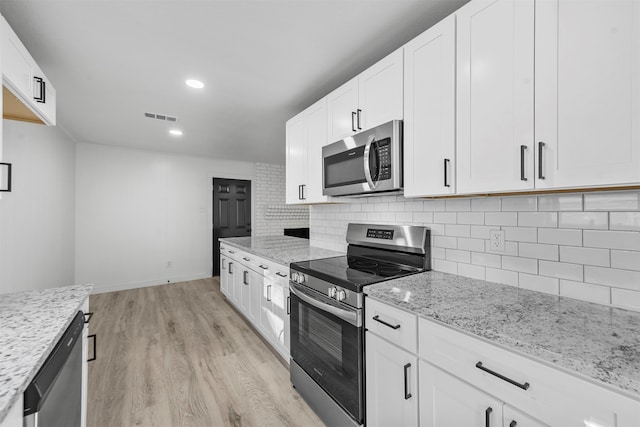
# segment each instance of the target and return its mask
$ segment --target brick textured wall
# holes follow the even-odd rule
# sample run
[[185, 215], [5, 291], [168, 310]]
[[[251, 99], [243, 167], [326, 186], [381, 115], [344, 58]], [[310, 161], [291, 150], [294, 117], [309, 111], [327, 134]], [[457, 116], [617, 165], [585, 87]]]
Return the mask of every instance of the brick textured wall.
[[[347, 223], [351, 222], [424, 225], [432, 229], [432, 268], [436, 270], [598, 303], [640, 310], [640, 192], [635, 191], [528, 196], [480, 197], [423, 200], [407, 199], [401, 196], [389, 196], [362, 198], [351, 203], [312, 206], [310, 211], [311, 245], [337, 250], [346, 250], [345, 236]], [[490, 230], [505, 230], [505, 252], [490, 249]]]
[[285, 205], [285, 166], [265, 163], [255, 163], [255, 179], [253, 184], [255, 193], [255, 221], [252, 236], [283, 235], [284, 228], [309, 227], [309, 210], [308, 206], [290, 205]]

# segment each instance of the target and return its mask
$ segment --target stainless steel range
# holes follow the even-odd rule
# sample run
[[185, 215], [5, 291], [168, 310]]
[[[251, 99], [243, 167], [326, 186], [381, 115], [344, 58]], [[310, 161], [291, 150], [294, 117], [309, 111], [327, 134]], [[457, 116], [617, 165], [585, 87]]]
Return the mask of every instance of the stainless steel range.
[[291, 313], [291, 360], [290, 369], [291, 381], [301, 395], [328, 426], [362, 426], [365, 422], [364, 367], [363, 289], [368, 285], [424, 271], [430, 269], [430, 231], [427, 227], [360, 224], [353, 223], [348, 225], [347, 236], [348, 247], [347, 255], [323, 259], [292, 263], [290, 269]]

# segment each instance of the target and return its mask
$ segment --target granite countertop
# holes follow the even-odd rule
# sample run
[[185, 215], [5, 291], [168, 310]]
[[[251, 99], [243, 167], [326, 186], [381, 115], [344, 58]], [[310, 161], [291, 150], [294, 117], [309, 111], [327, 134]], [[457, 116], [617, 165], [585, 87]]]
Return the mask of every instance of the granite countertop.
[[444, 273], [432, 271], [368, 286], [364, 291], [368, 296], [406, 310], [428, 319], [434, 319], [454, 328], [573, 372], [578, 373], [625, 392], [636, 399], [640, 399], [640, 313], [600, 305]]
[[343, 255], [345, 253], [311, 246], [309, 240], [305, 239], [287, 236], [263, 236], [261, 237], [243, 237], [221, 238], [220, 241], [283, 265], [288, 265], [292, 262], [302, 261], [325, 258]]
[[0, 424], [2, 422], [18, 397], [23, 393], [73, 319], [92, 289], [94, 285], [78, 285], [0, 295]]

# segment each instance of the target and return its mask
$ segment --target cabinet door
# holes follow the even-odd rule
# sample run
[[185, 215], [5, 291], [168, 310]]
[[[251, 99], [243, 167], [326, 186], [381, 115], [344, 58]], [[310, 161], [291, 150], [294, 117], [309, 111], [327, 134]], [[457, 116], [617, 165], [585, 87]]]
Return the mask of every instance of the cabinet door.
[[521, 412], [510, 406], [505, 404], [503, 409], [504, 427], [548, 427], [547, 425]]
[[262, 292], [262, 288], [264, 280], [264, 276], [260, 273], [256, 272], [252, 270], [249, 270], [249, 285], [248, 285], [250, 297], [249, 310], [246, 314], [253, 324], [257, 327], [259, 323], [260, 309], [260, 299]]
[[358, 102], [360, 111], [357, 111], [356, 120], [356, 127], [358, 131], [366, 130], [394, 119], [402, 120], [403, 116], [403, 49], [401, 48], [381, 60], [366, 70], [358, 76]]
[[457, 11], [457, 193], [477, 193], [532, 189], [534, 184], [533, 166], [534, 74], [534, 0], [474, 0]]
[[230, 272], [233, 277], [233, 287], [232, 302], [238, 307], [240, 307], [241, 298], [243, 283], [243, 266], [237, 262], [233, 261], [229, 265]]
[[327, 143], [333, 143], [347, 136], [354, 134], [357, 130], [356, 115], [358, 107], [358, 79], [354, 78], [332, 92], [327, 97], [328, 129]]
[[[46, 120], [48, 125], [55, 126], [56, 124], [56, 93], [55, 89], [39, 67], [35, 63], [32, 68], [33, 77], [32, 88], [32, 99], [39, 99], [39, 101], [34, 101], [34, 107]], [[35, 79], [41, 79], [41, 82]]]
[[314, 203], [325, 202], [329, 199], [322, 194], [323, 182], [322, 146], [327, 145], [327, 103], [326, 98], [324, 98], [305, 110], [305, 134], [307, 155], [307, 166], [304, 171], [306, 175], [305, 186], [303, 190], [306, 203]]
[[294, 204], [303, 202], [302, 187], [306, 183], [305, 180], [307, 161], [307, 152], [305, 140], [305, 115], [304, 111], [287, 121], [286, 126], [286, 204]]
[[370, 332], [366, 332], [366, 412], [367, 426], [373, 427], [378, 426], [384, 427], [393, 426], [418, 426], [418, 405], [417, 360], [416, 356], [389, 343]]
[[15, 33], [4, 18], [2, 18], [1, 37], [2, 35], [2, 75], [4, 81], [16, 95], [28, 100], [32, 102], [32, 80], [31, 59], [26, 49]]
[[229, 283], [230, 279], [229, 270], [229, 258], [221, 254], [220, 259], [220, 285], [221, 291], [225, 296], [229, 297]]
[[432, 196], [455, 193], [455, 16], [451, 15], [407, 44], [404, 48], [404, 197]]
[[591, 1], [545, 0], [536, 4], [536, 144], [543, 142], [545, 146], [535, 148], [543, 154], [536, 169], [536, 187], [548, 188], [626, 184], [640, 182], [640, 2], [633, 0], [595, 0]]
[[502, 426], [502, 402], [463, 381], [424, 361], [420, 360], [420, 427], [495, 427]]

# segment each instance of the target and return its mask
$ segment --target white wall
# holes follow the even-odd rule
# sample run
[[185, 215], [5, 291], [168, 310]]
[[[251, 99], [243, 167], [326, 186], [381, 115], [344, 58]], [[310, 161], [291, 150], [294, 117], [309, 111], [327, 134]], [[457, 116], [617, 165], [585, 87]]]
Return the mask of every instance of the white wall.
[[3, 120], [4, 161], [13, 163], [13, 192], [4, 193], [0, 202], [0, 293], [47, 288], [74, 284], [75, 167], [75, 145], [59, 128], [7, 120]]
[[75, 278], [77, 283], [88, 282], [96, 283], [96, 293], [206, 277], [211, 275], [212, 257], [212, 177], [254, 180], [254, 164], [183, 156], [82, 143], [77, 145], [76, 255]]
[[[424, 225], [432, 229], [432, 268], [436, 270], [604, 304], [640, 310], [640, 191], [631, 191], [564, 194], [560, 195], [480, 197], [427, 200], [406, 199], [401, 196], [364, 197], [351, 204], [312, 206], [310, 214], [310, 236], [312, 245], [344, 251], [347, 222]], [[501, 230], [505, 232], [506, 250], [502, 252], [491, 250], [489, 243], [490, 230]]]

